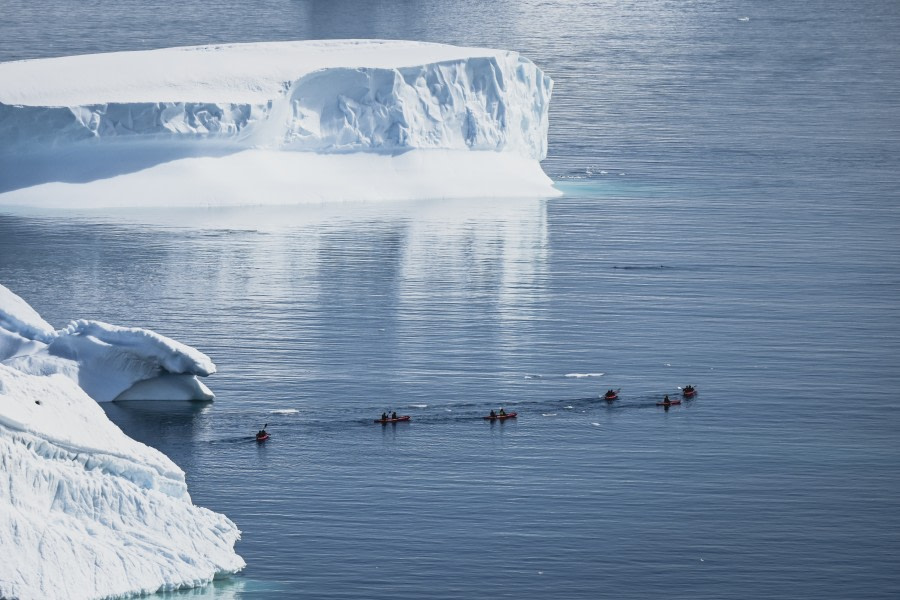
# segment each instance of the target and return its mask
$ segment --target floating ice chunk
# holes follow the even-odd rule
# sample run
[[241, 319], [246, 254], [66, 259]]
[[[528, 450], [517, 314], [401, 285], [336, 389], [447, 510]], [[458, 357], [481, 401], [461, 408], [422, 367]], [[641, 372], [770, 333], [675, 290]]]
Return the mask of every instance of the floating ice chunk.
[[193, 348], [147, 329], [119, 327], [97, 321], [83, 320], [72, 321], [66, 328], [55, 331], [23, 300], [0, 284], [0, 362], [23, 372], [38, 375], [62, 374], [73, 380], [95, 400], [105, 402], [120, 399], [150, 399], [211, 400], [215, 395], [197, 378], [215, 373], [215, 366], [208, 356]]

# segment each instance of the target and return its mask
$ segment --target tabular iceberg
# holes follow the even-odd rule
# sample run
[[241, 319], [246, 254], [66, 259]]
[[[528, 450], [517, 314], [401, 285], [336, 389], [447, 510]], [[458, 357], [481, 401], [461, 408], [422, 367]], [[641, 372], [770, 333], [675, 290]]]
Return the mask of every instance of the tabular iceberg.
[[[232, 549], [241, 532], [224, 516], [192, 504], [182, 471], [163, 454], [128, 437], [107, 418], [95, 401], [122, 398], [143, 381], [155, 398], [192, 396], [197, 391], [188, 379], [214, 372], [214, 364], [201, 352], [147, 330], [122, 328], [91, 321], [77, 321], [57, 332], [24, 301], [0, 284], [0, 468], [0, 575], [0, 599], [95, 598], [198, 586], [211, 581], [216, 575], [238, 572], [245, 563]], [[173, 386], [165, 377], [184, 379]]]
[[530, 61], [514, 52], [402, 41], [348, 40], [338, 41], [257, 43], [126, 52], [0, 63], [0, 203], [39, 206], [124, 206], [273, 204], [340, 199], [404, 199], [425, 197], [532, 196], [558, 195], [538, 163], [547, 153], [548, 110], [553, 81]]

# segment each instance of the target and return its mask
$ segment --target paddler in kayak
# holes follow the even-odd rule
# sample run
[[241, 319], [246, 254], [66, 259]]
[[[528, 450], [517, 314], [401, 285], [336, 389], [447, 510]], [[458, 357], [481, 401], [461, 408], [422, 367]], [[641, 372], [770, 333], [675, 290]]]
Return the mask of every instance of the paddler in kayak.
[[499, 411], [499, 416], [506, 416], [506, 414], [505, 410], [501, 407]]
[[496, 414], [494, 410], [492, 409], [490, 412], [490, 418], [496, 418], [497, 415]]
[[668, 396], [669, 395], [665, 395], [663, 402], [663, 406], [664, 404], [666, 406], [671, 405], [671, 401]]
[[381, 416], [381, 420], [384, 421], [388, 420], [388, 416], [386, 412], [383, 412]]
[[267, 422], [262, 429], [258, 431], [256, 435], [256, 439], [263, 439], [267, 437], [268, 435], [267, 430], [266, 432]]
[[392, 420], [396, 420], [398, 417], [396, 411], [393, 411], [391, 417]]

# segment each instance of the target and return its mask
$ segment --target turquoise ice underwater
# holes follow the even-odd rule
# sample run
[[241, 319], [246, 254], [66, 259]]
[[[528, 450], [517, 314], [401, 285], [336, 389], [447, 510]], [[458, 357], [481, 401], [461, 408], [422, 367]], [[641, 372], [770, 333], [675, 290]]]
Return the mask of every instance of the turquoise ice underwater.
[[[478, 7], [372, 5], [372, 19], [355, 16], [346, 3], [282, 5], [298, 14], [274, 21], [227, 19], [197, 30], [154, 27], [159, 15], [138, 12], [152, 37], [141, 43], [111, 26], [128, 2], [90, 22], [91, 30], [23, 40], [15, 37], [44, 30], [36, 21], [3, 26], [2, 60], [72, 52], [280, 37], [405, 37], [519, 49], [555, 78], [549, 158], [544, 165], [567, 195], [551, 201], [412, 203], [240, 211], [190, 211], [165, 217], [135, 214], [0, 215], [0, 277], [53, 324], [88, 315], [114, 323], [145, 326], [184, 341], [214, 357], [220, 372], [208, 381], [218, 399], [211, 405], [121, 405], [108, 410], [126, 433], [164, 451], [186, 471], [193, 502], [227, 514], [245, 531], [237, 550], [249, 563], [244, 575], [206, 592], [217, 597], [416, 598], [895, 597], [900, 588], [896, 400], [900, 370], [898, 170], [898, 11], [892, 4], [845, 7], [827, 3], [780, 6], [713, 3], [632, 7], [611, 2], [585, 5], [574, 11], [533, 3], [487, 9], [460, 23]], [[697, 401], [665, 411], [654, 401], [689, 382], [699, 387]], [[413, 415], [413, 423], [382, 427], [370, 419], [391, 408]], [[516, 422], [488, 425], [479, 416], [500, 405], [520, 413]], [[274, 437], [262, 447], [246, 440], [265, 421]], [[597, 397], [608, 388], [622, 388], [612, 407]]]

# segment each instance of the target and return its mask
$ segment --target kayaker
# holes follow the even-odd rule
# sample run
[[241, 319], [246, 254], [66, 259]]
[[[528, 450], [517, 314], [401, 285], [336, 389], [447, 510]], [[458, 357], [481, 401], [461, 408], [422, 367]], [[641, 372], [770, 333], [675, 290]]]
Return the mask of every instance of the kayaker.
[[392, 412], [391, 419], [396, 420], [398, 417], [396, 411]]
[[266, 436], [267, 434], [266, 430], [267, 424], [265, 424], [263, 428], [256, 434], [258, 438]]
[[383, 421], [388, 419], [387, 413], [385, 412], [383, 412], [381, 416], [381, 420], [383, 420]]
[[665, 395], [663, 402], [663, 404], [671, 404], [671, 400], [669, 399], [668, 395]]
[[492, 409], [490, 412], [490, 417], [492, 418], [496, 418], [496, 414], [494, 410]]
[[505, 410], [501, 407], [499, 411], [499, 415], [501, 416], [505, 416], [506, 414]]

